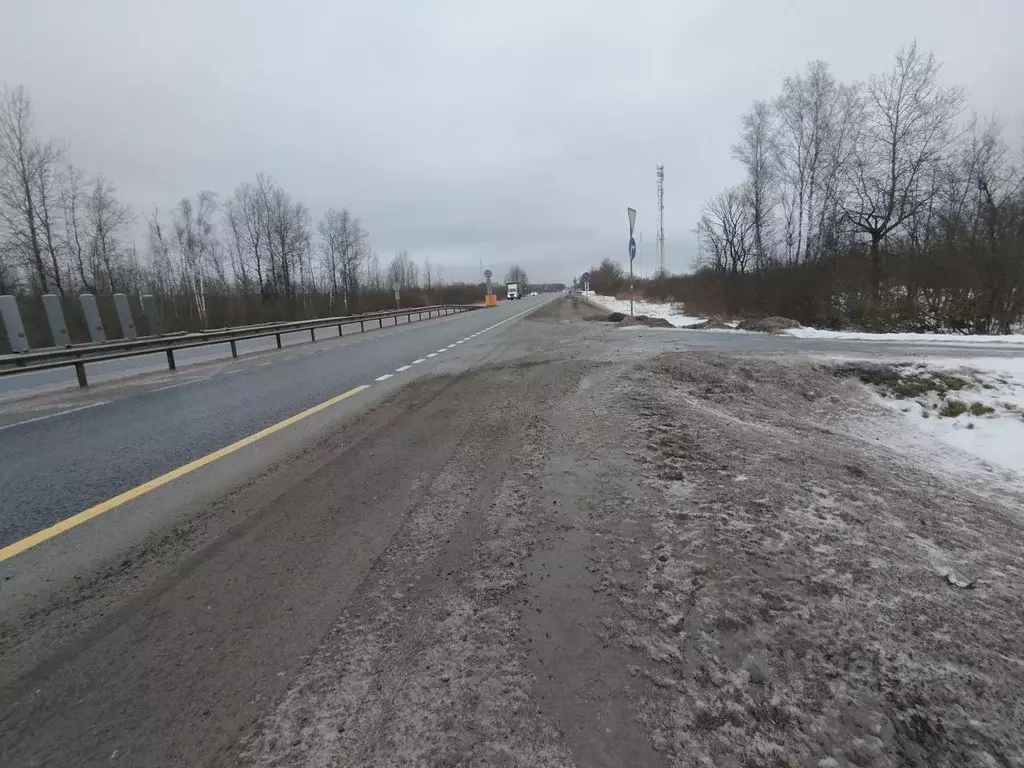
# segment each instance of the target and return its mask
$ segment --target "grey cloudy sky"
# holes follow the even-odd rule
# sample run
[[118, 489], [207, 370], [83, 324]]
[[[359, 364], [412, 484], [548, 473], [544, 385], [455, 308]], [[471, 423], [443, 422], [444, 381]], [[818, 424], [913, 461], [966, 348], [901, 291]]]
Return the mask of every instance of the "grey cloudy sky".
[[645, 244], [642, 272], [653, 266], [655, 164], [665, 164], [667, 261], [671, 271], [688, 269], [696, 249], [692, 231], [704, 199], [740, 177], [729, 154], [741, 114], [754, 99], [775, 96], [782, 80], [812, 59], [826, 59], [843, 80], [858, 80], [890, 66], [895, 51], [915, 38], [945, 63], [945, 80], [966, 86], [971, 107], [984, 115], [996, 111], [1024, 134], [1024, 52], [1020, 45], [1024, 3], [1019, 0], [683, 0], [608, 2], [601, 0], [428, 0], [339, 2], [302, 0], [0, 0], [0, 79], [27, 86], [35, 102], [40, 133], [68, 140], [73, 160], [90, 172], [104, 172], [137, 211], [171, 207], [178, 198], [207, 188], [227, 196], [236, 184], [264, 170], [319, 215], [329, 206], [347, 206], [364, 221], [382, 258], [401, 247], [445, 266], [445, 278], [473, 277], [480, 258], [498, 273], [517, 260], [535, 280], [565, 280], [606, 256], [625, 259], [626, 205], [636, 206]]

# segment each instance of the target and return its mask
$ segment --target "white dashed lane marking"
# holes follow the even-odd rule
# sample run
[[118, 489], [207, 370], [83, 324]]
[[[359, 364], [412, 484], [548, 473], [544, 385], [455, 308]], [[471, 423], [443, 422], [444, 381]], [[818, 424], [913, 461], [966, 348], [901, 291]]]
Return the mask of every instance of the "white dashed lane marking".
[[110, 401], [99, 401], [93, 403], [74, 408], [68, 409], [50, 414], [44, 415], [13, 423], [0, 426], [0, 431], [29, 424], [61, 416], [104, 405]]
[[[467, 336], [447, 346], [440, 348], [435, 352], [426, 354], [425, 358], [420, 358], [413, 360], [410, 364], [401, 366], [395, 370], [395, 374], [407, 371], [414, 365], [424, 363], [428, 359], [436, 357], [437, 355], [454, 348], [455, 346], [466, 342], [478, 336], [519, 317], [537, 308], [535, 307], [512, 316], [481, 330]], [[386, 381], [394, 376], [394, 372], [376, 377], [375, 381], [380, 382]], [[363, 339], [359, 339], [353, 343], [359, 343]]]

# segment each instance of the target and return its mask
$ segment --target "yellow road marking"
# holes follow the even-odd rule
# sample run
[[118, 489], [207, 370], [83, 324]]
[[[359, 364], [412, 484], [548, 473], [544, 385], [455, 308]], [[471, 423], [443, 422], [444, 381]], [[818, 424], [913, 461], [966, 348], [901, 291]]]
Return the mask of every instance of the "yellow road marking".
[[237, 451], [336, 404], [369, 388], [368, 385], [361, 385], [292, 416], [184, 465], [80, 512], [53, 525], [0, 549], [0, 562], [5, 561], [37, 545], [61, 534], [98, 516]]

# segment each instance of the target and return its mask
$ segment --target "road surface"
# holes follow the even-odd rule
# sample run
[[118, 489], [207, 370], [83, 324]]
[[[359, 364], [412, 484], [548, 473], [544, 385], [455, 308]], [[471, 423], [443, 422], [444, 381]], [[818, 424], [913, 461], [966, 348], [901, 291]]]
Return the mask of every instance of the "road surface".
[[[74, 367], [65, 367], [0, 378], [0, 402], [46, 390], [59, 390], [78, 386]], [[139, 373], [167, 371], [165, 352], [152, 353], [87, 364], [86, 371], [89, 382], [93, 384], [110, 381]], [[230, 344], [226, 342], [175, 350], [176, 366], [185, 367], [209, 361], [231, 359]], [[350, 336], [420, 321], [407, 317], [368, 321], [341, 323], [342, 336]], [[236, 341], [236, 350], [240, 356], [277, 350], [275, 336]], [[281, 334], [282, 346], [302, 345], [310, 341], [309, 330]], [[316, 338], [322, 341], [339, 338], [339, 330], [334, 326], [316, 329]]]
[[[260, 353], [182, 366], [176, 371], [129, 381], [118, 377], [83, 394], [73, 387], [45, 398], [0, 405], [0, 486], [6, 490], [0, 516], [0, 548], [23, 537], [352, 388], [376, 382], [382, 375], [403, 378], [431, 370], [445, 359], [460, 355], [467, 344], [480, 350], [489, 341], [481, 336], [502, 322], [547, 300], [538, 297], [514, 302], [501, 302], [498, 307], [310, 343], [290, 345]], [[36, 383], [37, 374], [0, 379], [17, 383], [22, 377]]]
[[[1019, 496], [981, 493], [969, 476], [940, 477], [844, 429], [875, 416], [857, 388], [813, 359], [751, 339], [743, 350], [704, 350], [713, 334], [610, 327], [567, 300], [541, 297], [395, 332], [285, 360], [299, 349], [96, 387], [92, 392], [34, 397], [3, 413], [0, 468], [13, 462], [33, 480], [2, 477], [8, 541], [120, 492], [130, 498], [0, 563], [0, 765], [322, 766], [339, 765], [1014, 765], [1022, 760], [1020, 541]], [[983, 577], [975, 590], [957, 592], [935, 573], [946, 562]], [[209, 456], [210, 460], [135, 496], [139, 483]], [[303, 417], [220, 456], [215, 451], [301, 412]], [[22, 512], [8, 514], [8, 487]]]

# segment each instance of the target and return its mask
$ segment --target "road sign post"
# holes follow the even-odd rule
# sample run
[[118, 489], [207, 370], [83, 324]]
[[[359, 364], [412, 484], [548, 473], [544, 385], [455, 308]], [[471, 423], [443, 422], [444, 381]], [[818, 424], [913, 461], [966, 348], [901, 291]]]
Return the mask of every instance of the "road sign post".
[[489, 269], [485, 269], [483, 273], [485, 278], [485, 305], [489, 307], [497, 306], [497, 298], [493, 291], [492, 282], [493, 272]]
[[633, 236], [636, 213], [635, 209], [628, 207], [627, 211], [629, 222], [629, 239], [628, 248], [630, 272], [630, 316], [634, 317], [634, 284], [633, 263], [636, 253], [636, 243]]
[[[396, 304], [396, 309], [400, 309], [400, 286], [396, 281], [392, 286], [394, 293]], [[397, 318], [396, 323], [397, 325]]]

